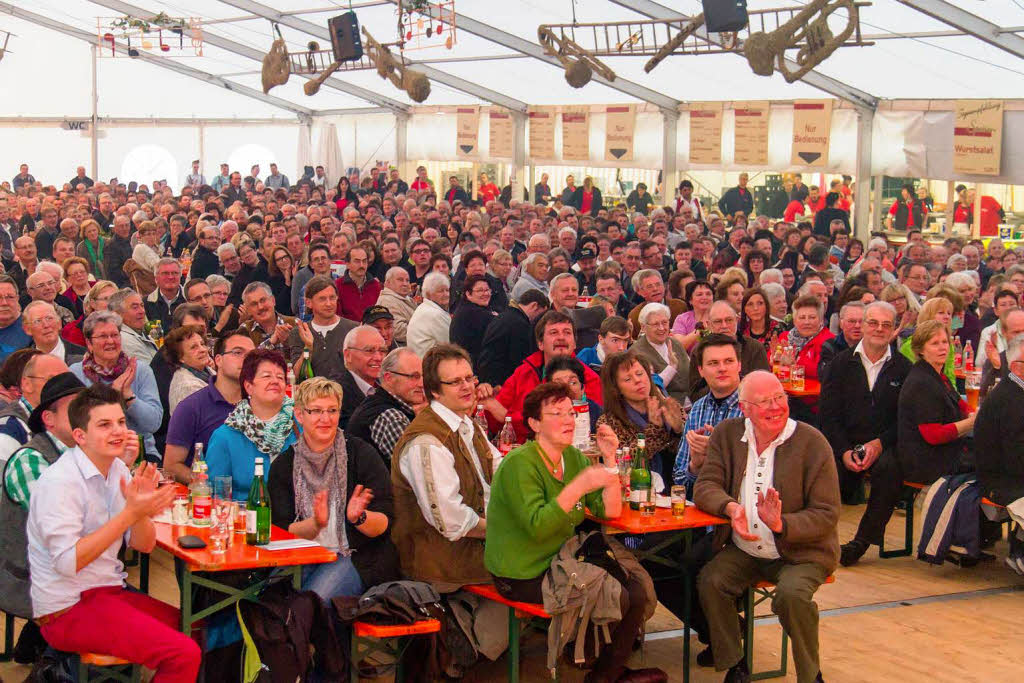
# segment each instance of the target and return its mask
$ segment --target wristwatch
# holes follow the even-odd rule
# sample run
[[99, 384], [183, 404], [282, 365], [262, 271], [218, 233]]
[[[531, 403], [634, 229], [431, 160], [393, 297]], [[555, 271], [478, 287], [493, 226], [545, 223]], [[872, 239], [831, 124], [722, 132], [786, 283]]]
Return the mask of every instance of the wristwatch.
[[358, 527], [365, 523], [367, 519], [367, 514], [365, 509], [358, 518], [353, 523], [352, 521], [353, 526]]

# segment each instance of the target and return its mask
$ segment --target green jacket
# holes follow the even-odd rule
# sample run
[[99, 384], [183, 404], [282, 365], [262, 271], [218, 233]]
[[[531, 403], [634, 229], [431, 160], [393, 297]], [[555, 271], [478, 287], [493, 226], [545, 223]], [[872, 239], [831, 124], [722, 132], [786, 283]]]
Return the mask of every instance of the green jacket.
[[487, 523], [484, 557], [484, 563], [488, 571], [497, 576], [516, 579], [531, 579], [541, 575], [549, 568], [552, 560], [584, 519], [584, 506], [597, 516], [605, 516], [601, 491], [589, 492], [568, 514], [560, 508], [556, 500], [564, 486], [590, 465], [589, 460], [575, 447], [569, 446], [562, 453], [564, 463], [563, 482], [555, 478], [547, 468], [536, 441], [529, 441], [507, 454], [495, 474], [491, 484], [491, 493], [486, 515]]

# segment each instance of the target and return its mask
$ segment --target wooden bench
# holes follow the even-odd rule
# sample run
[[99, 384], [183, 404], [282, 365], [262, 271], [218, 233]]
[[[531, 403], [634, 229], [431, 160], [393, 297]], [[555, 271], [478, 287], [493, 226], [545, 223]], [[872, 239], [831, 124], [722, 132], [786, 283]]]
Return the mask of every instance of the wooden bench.
[[[508, 606], [508, 634], [509, 644], [507, 674], [508, 683], [518, 683], [520, 671], [520, 642], [521, 620], [526, 619], [527, 624], [536, 619], [547, 621], [552, 618], [540, 604], [513, 601], [501, 596], [492, 584], [482, 584], [463, 586], [464, 590], [489, 600]], [[557, 667], [553, 673], [553, 679], [558, 680]]]
[[350, 682], [359, 683], [358, 663], [367, 656], [375, 652], [382, 652], [396, 658], [395, 682], [399, 683], [404, 680], [404, 654], [409, 644], [408, 637], [418, 635], [436, 633], [440, 632], [440, 622], [435, 619], [422, 619], [411, 624], [395, 625], [382, 625], [359, 621], [354, 622], [350, 649], [351, 655]]
[[[99, 683], [105, 681], [117, 681], [121, 683], [139, 683], [141, 679], [141, 666], [123, 659], [109, 655], [104, 655], [92, 653], [80, 653], [79, 657], [78, 678], [79, 683]], [[89, 676], [92, 671], [93, 676]]]
[[2, 652], [0, 652], [0, 662], [7, 662], [12, 660], [15, 645], [14, 640], [15, 618], [14, 614], [4, 613], [5, 618], [4, 623], [5, 630], [4, 635], [4, 646]]
[[[751, 680], [757, 680], [785, 676], [788, 668], [788, 635], [783, 627], [782, 632], [780, 658], [780, 667], [774, 670], [759, 672], [754, 672], [753, 657], [754, 613], [755, 607], [765, 601], [773, 598], [775, 594], [776, 584], [766, 581], [760, 581], [746, 592], [744, 604], [744, 615], [746, 623], [746, 630], [744, 642], [744, 654], [746, 663], [751, 674]], [[825, 579], [825, 584], [835, 583], [835, 575], [830, 575]]]

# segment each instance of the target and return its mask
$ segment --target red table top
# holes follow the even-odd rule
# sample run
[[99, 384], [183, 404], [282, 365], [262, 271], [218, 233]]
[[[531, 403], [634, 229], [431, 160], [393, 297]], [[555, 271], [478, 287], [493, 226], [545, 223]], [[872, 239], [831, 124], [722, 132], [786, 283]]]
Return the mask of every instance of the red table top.
[[695, 506], [687, 506], [685, 516], [680, 518], [672, 515], [670, 509], [657, 507], [654, 516], [644, 516], [625, 505], [619, 517], [607, 519], [598, 518], [588, 513], [586, 517], [605, 526], [629, 533], [640, 534], [669, 531], [676, 531], [713, 525], [729, 524], [729, 520], [706, 513]]
[[820, 395], [821, 389], [820, 381], [811, 379], [805, 379], [804, 384], [804, 389], [800, 391], [793, 389], [791, 385], [785, 385], [785, 392], [789, 395], [797, 397], [816, 397]]
[[[246, 569], [267, 568], [331, 562], [336, 559], [336, 554], [321, 546], [274, 551], [256, 546], [246, 545], [243, 534], [232, 533], [232, 543], [223, 555], [215, 555], [207, 548], [192, 550], [182, 548], [176, 543], [179, 537], [187, 535], [196, 536], [209, 544], [210, 529], [206, 527], [181, 526], [158, 522], [155, 525], [158, 546], [184, 561], [189, 570], [213, 572]], [[282, 528], [271, 527], [271, 540], [287, 540], [297, 538]]]

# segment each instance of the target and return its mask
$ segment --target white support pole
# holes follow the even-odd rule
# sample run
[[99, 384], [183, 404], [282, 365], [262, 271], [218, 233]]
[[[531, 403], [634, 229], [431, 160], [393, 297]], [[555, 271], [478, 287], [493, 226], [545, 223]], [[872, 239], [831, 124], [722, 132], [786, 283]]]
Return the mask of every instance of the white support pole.
[[866, 109], [857, 109], [857, 142], [856, 171], [857, 183], [855, 195], [854, 235], [862, 240], [866, 240], [870, 235], [871, 228], [877, 224], [870, 209], [870, 182], [872, 162], [872, 145], [874, 112]]
[[678, 123], [679, 114], [676, 110], [662, 109], [663, 127], [662, 176], [662, 204], [667, 205], [671, 203], [674, 197], [674, 191], [678, 184], [677, 151]]
[[411, 177], [407, 174], [407, 136], [408, 122], [409, 118], [408, 114], [396, 113], [396, 152], [395, 165], [399, 172], [401, 178]]
[[[883, 194], [883, 184], [884, 176], [879, 175], [874, 177], [874, 183], [873, 200], [870, 207], [870, 223], [868, 237], [871, 230], [882, 229], [881, 219], [883, 212], [882, 200]], [[861, 179], [858, 177], [857, 182], [859, 188], [862, 180]]]
[[514, 123], [514, 150], [513, 163], [511, 169], [512, 173], [510, 178], [511, 190], [511, 200], [521, 200], [523, 193], [523, 186], [525, 177], [526, 157], [526, 146], [527, 142], [526, 131], [527, 116], [519, 112], [512, 112]]
[[205, 158], [205, 125], [201, 120], [198, 124], [198, 159], [200, 163], [200, 173], [202, 176], [202, 169], [204, 168]]
[[98, 179], [98, 101], [97, 78], [97, 46], [94, 44], [90, 46], [91, 50], [91, 111], [90, 134], [91, 139], [90, 143], [91, 175], [92, 179]]

